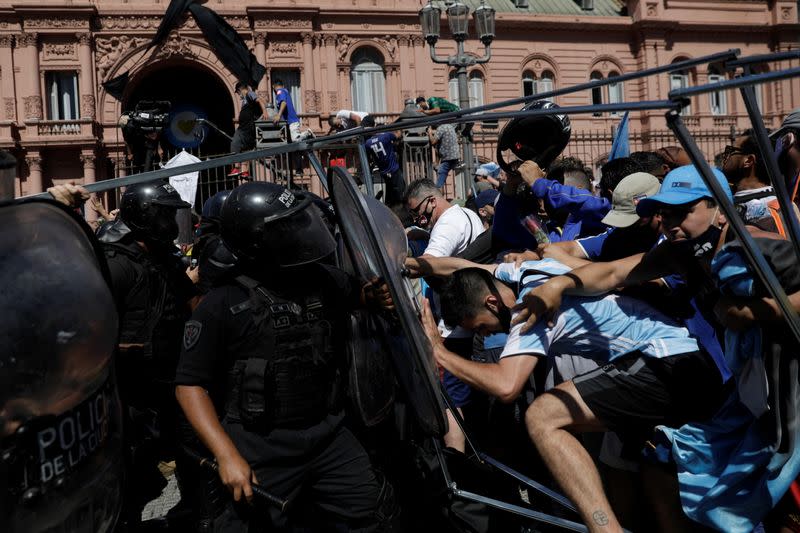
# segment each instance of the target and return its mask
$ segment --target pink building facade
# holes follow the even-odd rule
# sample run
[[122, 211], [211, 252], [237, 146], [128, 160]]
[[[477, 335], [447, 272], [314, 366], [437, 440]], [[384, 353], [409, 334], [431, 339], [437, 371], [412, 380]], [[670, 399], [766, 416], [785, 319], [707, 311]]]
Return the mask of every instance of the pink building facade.
[[[233, 131], [238, 104], [232, 91], [236, 80], [217, 59], [190, 16], [159, 49], [146, 49], [168, 4], [168, 0], [20, 1], [0, 4], [0, 146], [11, 150], [20, 162], [17, 195], [37, 193], [52, 184], [72, 179], [86, 183], [119, 175], [124, 147], [117, 123], [121, 112], [142, 99], [167, 99], [177, 106], [187, 102], [201, 109], [225, 131]], [[497, 34], [492, 61], [469, 72], [472, 103], [488, 103], [647, 68], [736, 47], [746, 55], [798, 49], [798, 5], [797, 1], [711, 0], [596, 0], [594, 11], [581, 11], [579, 1], [563, 0], [564, 12], [544, 12], [531, 0], [529, 9], [516, 9], [509, 0], [497, 0]], [[391, 117], [402, 109], [404, 99], [422, 95], [456, 96], [449, 67], [432, 63], [416, 16], [423, 0], [211, 0], [205, 4], [225, 17], [242, 35], [268, 73], [257, 89], [269, 97], [269, 78], [282, 77], [291, 88], [305, 125], [319, 132], [325, 130], [327, 116], [339, 109], [357, 109]], [[652, 100], [664, 98], [671, 87], [701, 84], [730, 77], [729, 73], [706, 67], [556, 98], [560, 105], [579, 105], [600, 102]], [[695, 97], [685, 119], [691, 128], [726, 135], [747, 127], [746, 112], [737, 91]], [[766, 85], [757, 93], [769, 127], [777, 126], [785, 113], [800, 105], [800, 83], [797, 79]], [[646, 149], [649, 132], [664, 132], [663, 112], [644, 112], [631, 115], [631, 131]], [[620, 116], [587, 116], [573, 118], [575, 132], [610, 131]], [[106, 93], [101, 83], [129, 70], [132, 77], [121, 103]], [[201, 148], [205, 154], [225, 153], [227, 140], [210, 138]], [[443, 36], [437, 52], [443, 56], [455, 50], [443, 19]], [[482, 47], [475, 37], [468, 42], [467, 50], [481, 56]], [[797, 60], [781, 66], [799, 66]]]

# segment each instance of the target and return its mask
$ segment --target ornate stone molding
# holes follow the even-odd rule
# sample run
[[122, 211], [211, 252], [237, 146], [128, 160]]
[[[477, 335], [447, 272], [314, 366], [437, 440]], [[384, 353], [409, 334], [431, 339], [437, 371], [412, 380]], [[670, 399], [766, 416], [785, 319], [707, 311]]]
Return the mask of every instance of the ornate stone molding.
[[328, 91], [329, 103], [329, 107], [331, 111], [335, 113], [339, 109], [338, 100], [338, 92], [334, 91]]
[[267, 28], [290, 29], [312, 29], [312, 24], [311, 20], [299, 19], [278, 18], [274, 19], [257, 19], [254, 24], [255, 28]]
[[84, 46], [91, 46], [92, 42], [92, 35], [89, 33], [77, 33], [76, 36], [79, 45]]
[[84, 153], [80, 153], [80, 160], [84, 167], [94, 168], [96, 159], [96, 154]]
[[335, 46], [337, 39], [337, 35], [335, 34], [325, 34], [321, 36], [323, 43], [323, 44], [327, 46]]
[[81, 96], [81, 118], [95, 118], [96, 106], [95, 99], [94, 95], [89, 94], [85, 94]]
[[45, 60], [52, 60], [75, 59], [77, 56], [75, 43], [46, 43], [43, 44], [43, 54]]
[[423, 37], [420, 35], [411, 35], [410, 38], [411, 44], [416, 47], [421, 47], [425, 45], [425, 41]]
[[167, 59], [175, 56], [187, 58], [193, 58], [197, 56], [192, 49], [189, 40], [184, 38], [179, 34], [177, 32], [173, 31], [168, 38], [157, 50], [154, 57], [157, 59]]
[[0, 36], [0, 48], [11, 48], [14, 43], [14, 36], [10, 34], [3, 34], [1, 35]]
[[89, 29], [89, 19], [66, 18], [62, 18], [32, 18], [24, 20], [24, 28], [47, 29], [53, 29], [74, 28]]
[[109, 71], [117, 63], [128, 50], [143, 45], [151, 40], [144, 37], [134, 37], [123, 35], [124, 36], [101, 37], [97, 37], [95, 41], [96, 47], [96, 62], [101, 81]]
[[297, 42], [285, 41], [279, 41], [277, 42], [271, 42], [269, 48], [270, 56], [275, 57], [284, 57], [286, 56], [295, 57], [299, 55]]
[[346, 35], [338, 36], [337, 43], [337, 57], [339, 62], [344, 62], [350, 47], [352, 40]]
[[25, 157], [26, 163], [30, 171], [41, 171], [42, 158], [38, 153], [33, 155], [29, 155]]
[[267, 37], [267, 33], [262, 31], [263, 32], [255, 32], [253, 35], [253, 39], [255, 44], [258, 45], [265, 45], [266, 43]]
[[310, 32], [303, 32], [301, 35], [302, 42], [304, 45], [313, 44], [314, 38], [314, 34]]
[[397, 38], [397, 42], [400, 46], [404, 46], [406, 47], [410, 45], [411, 43], [411, 36], [409, 35], [399, 35]]
[[14, 97], [4, 97], [3, 99], [5, 112], [4, 117], [7, 120], [12, 121], [16, 119], [16, 103]]
[[398, 38], [388, 35], [381, 38], [375, 40], [383, 45], [389, 55], [389, 59], [392, 61], [396, 60], [397, 51], [398, 43]]
[[304, 90], [304, 108], [306, 112], [310, 112], [312, 113], [317, 111], [316, 95], [316, 91], [310, 89]]
[[16, 39], [16, 43], [18, 47], [22, 47], [37, 46], [38, 42], [38, 33], [25, 32], [17, 35]]
[[41, 120], [43, 116], [42, 113], [42, 98], [39, 96], [28, 96], [23, 98], [25, 117], [27, 119], [37, 119]]
[[[118, 15], [116, 16], [104, 16], [99, 18], [98, 23], [100, 29], [105, 30], [153, 30], [157, 28], [161, 22], [162, 18], [153, 16], [154, 17], [130, 15]], [[233, 27], [238, 30], [249, 30], [249, 23], [246, 17], [224, 17], [227, 22]], [[192, 17], [186, 16], [179, 27], [190, 29], [197, 29], [196, 21]]]

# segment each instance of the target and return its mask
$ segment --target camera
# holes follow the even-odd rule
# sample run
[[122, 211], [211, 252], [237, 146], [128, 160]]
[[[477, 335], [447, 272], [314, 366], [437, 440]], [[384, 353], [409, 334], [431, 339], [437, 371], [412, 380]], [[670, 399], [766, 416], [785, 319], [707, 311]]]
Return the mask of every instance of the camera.
[[152, 101], [144, 100], [137, 103], [134, 110], [126, 113], [129, 127], [143, 133], [159, 132], [168, 126], [171, 103], [168, 101]]

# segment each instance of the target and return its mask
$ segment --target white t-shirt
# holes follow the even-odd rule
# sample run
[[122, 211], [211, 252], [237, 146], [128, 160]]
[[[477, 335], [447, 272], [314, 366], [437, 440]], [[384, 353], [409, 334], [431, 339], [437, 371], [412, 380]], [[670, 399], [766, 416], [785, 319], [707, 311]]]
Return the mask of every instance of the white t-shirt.
[[474, 211], [455, 205], [446, 210], [437, 221], [431, 231], [429, 243], [423, 254], [437, 257], [452, 257], [462, 252], [486, 230], [479, 217]]
[[357, 125], [351, 118], [351, 114], [354, 114], [358, 116], [363, 120], [369, 113], [347, 110], [339, 110], [336, 115], [337, 118], [341, 119], [342, 125], [343, 128], [348, 129], [355, 127]]

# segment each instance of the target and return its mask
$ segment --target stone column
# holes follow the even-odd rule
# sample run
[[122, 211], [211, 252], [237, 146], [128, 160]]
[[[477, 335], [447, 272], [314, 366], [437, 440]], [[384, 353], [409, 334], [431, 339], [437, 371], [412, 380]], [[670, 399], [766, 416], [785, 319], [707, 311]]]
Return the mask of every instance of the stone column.
[[313, 42], [314, 34], [310, 32], [305, 32], [301, 34], [303, 50], [303, 65], [301, 86], [303, 91], [304, 102], [303, 109], [305, 113], [313, 113], [317, 112], [315, 101], [316, 82], [315, 77], [313, 55]]
[[[255, 48], [255, 54], [257, 61], [263, 65], [267, 65], [266, 56], [266, 42], [267, 36], [266, 32], [257, 32], [254, 34]], [[257, 94], [262, 97], [266, 98], [267, 100], [271, 100], [270, 93], [270, 89], [268, 85], [268, 77], [266, 74], [259, 82], [257, 89]]]
[[[94, 151], [86, 151], [81, 153], [80, 158], [83, 168], [83, 184], [85, 185], [93, 183], [96, 181], [96, 157]], [[97, 214], [89, 202], [87, 202], [85, 212], [87, 222], [93, 222], [97, 220]]]
[[397, 65], [389, 65], [386, 69], [386, 83], [387, 87], [386, 96], [387, 100], [386, 105], [386, 112], [391, 113], [403, 108], [401, 96], [401, 85], [402, 81], [399, 72], [400, 67]]
[[38, 37], [37, 33], [22, 33], [16, 38], [19, 49], [19, 60], [17, 64], [25, 66], [21, 69], [20, 86], [24, 107], [24, 121], [35, 120], [41, 120], [43, 116], [39, 66]]
[[2, 119], [8, 121], [16, 121], [17, 117], [16, 108], [16, 97], [13, 52], [12, 54], [13, 35], [5, 34], [7, 35], [0, 35], [0, 72], [2, 75], [0, 78], [0, 94], [2, 94], [3, 104], [3, 112]]
[[35, 194], [43, 192], [42, 160], [39, 152], [33, 151], [29, 151], [26, 157], [26, 161], [29, 171], [27, 182], [26, 195]]
[[338, 80], [336, 54], [335, 43], [336, 45], [336, 35], [332, 34], [327, 34], [323, 36], [324, 48], [324, 62], [325, 70], [324, 86], [326, 93], [320, 111], [326, 111], [333, 114], [339, 107], [338, 90]]
[[407, 35], [398, 36], [400, 73], [400, 97], [403, 101], [416, 93], [416, 83], [414, 70], [416, 67], [411, 46], [411, 38]]
[[96, 108], [94, 90], [95, 84], [94, 75], [94, 71], [92, 63], [92, 37], [90, 33], [78, 33], [77, 36], [79, 47], [80, 75], [79, 85], [80, 97], [80, 117], [83, 119], [95, 119]]
[[422, 95], [429, 96], [427, 93], [433, 88], [433, 78], [432, 71], [434, 67], [425, 48], [425, 42], [423, 37], [419, 35], [412, 35], [411, 40], [415, 69], [415, 79], [414, 77], [415, 89], [414, 98]]

